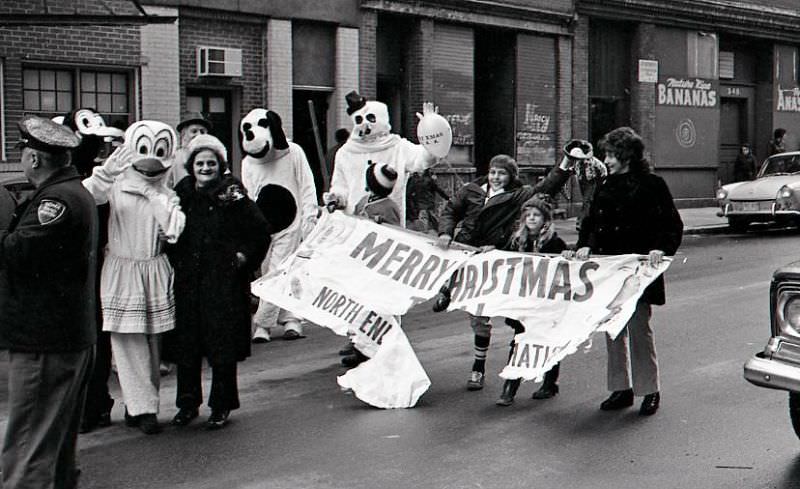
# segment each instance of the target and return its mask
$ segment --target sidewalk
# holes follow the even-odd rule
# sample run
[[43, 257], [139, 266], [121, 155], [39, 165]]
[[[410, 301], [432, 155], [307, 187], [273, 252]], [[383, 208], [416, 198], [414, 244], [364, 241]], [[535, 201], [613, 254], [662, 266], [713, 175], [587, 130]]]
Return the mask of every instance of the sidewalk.
[[[684, 234], [705, 234], [725, 231], [728, 227], [727, 219], [722, 217], [717, 216], [718, 207], [706, 207], [702, 208], [694, 208], [678, 209], [684, 224]], [[576, 243], [578, 236], [575, 225], [576, 223], [576, 217], [565, 219], [559, 219], [555, 220], [555, 226], [559, 236], [568, 243]]]

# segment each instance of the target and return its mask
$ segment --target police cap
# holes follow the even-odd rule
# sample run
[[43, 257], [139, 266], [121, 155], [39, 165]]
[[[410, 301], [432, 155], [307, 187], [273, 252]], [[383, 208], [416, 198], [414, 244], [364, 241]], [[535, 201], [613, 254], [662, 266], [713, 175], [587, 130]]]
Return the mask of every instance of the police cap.
[[75, 133], [65, 126], [54, 122], [49, 119], [31, 115], [24, 117], [18, 124], [20, 135], [20, 140], [16, 145], [19, 149], [26, 147], [33, 149], [50, 153], [58, 153], [77, 148], [80, 143], [80, 139]]

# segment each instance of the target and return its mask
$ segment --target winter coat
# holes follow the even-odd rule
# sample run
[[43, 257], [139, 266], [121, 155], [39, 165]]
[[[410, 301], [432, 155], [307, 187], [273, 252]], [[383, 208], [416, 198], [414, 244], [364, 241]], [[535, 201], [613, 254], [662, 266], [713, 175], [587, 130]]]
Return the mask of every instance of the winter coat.
[[495, 195], [487, 200], [487, 193], [483, 186], [487, 184], [487, 178], [483, 177], [460, 188], [444, 209], [440, 218], [439, 233], [452, 236], [458, 223], [461, 222], [461, 230], [455, 238], [458, 242], [473, 246], [491, 245], [500, 248], [509, 242], [515, 224], [519, 217], [522, 204], [536, 193], [556, 194], [568, 179], [571, 173], [555, 167], [545, 179], [533, 186], [522, 185], [517, 181], [513, 181], [504, 192]]
[[756, 173], [756, 168], [757, 164], [755, 159], [752, 154], [746, 156], [740, 153], [734, 163], [734, 182], [754, 180]]
[[[584, 217], [576, 248], [589, 247], [594, 255], [614, 255], [632, 253], [646, 255], [652, 250], [662, 250], [667, 255], [674, 255], [682, 241], [683, 224], [664, 179], [650, 173], [630, 172], [622, 174], [609, 175], [597, 189], [588, 215]], [[648, 304], [661, 305], [666, 303], [663, 276], [657, 278], [645, 291], [642, 297]]]
[[74, 167], [69, 166], [59, 170], [37, 188], [33, 195], [18, 206], [7, 231], [0, 231], [0, 343], [0, 348], [24, 352], [73, 352], [83, 350], [95, 344], [95, 276], [98, 223], [94, 200], [81, 184], [80, 177]]
[[[270, 228], [257, 206], [246, 194], [243, 185], [232, 177], [226, 177], [209, 191], [196, 189], [194, 179], [190, 176], [183, 179], [176, 187], [186, 219], [186, 225], [177, 243], [168, 249], [168, 255], [175, 271], [174, 288], [176, 307], [176, 328], [164, 336], [164, 359], [183, 365], [191, 365], [198, 357], [205, 356], [212, 365], [228, 364], [243, 360], [250, 355], [250, 284], [252, 275], [265, 257], [270, 241]], [[236, 252], [242, 252], [246, 258], [244, 265], [238, 266]]]

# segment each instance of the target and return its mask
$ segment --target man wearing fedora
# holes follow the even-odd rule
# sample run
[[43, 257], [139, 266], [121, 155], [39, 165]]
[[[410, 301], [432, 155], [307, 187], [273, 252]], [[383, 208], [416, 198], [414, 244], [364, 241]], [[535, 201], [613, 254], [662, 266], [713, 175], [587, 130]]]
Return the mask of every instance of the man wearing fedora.
[[188, 175], [184, 164], [189, 155], [188, 145], [197, 136], [201, 134], [207, 134], [213, 129], [213, 124], [202, 113], [196, 112], [187, 112], [182, 115], [181, 120], [176, 127], [179, 137], [179, 147], [175, 153], [175, 164], [173, 164], [168, 175], [166, 184], [171, 188], [175, 187], [182, 179]]

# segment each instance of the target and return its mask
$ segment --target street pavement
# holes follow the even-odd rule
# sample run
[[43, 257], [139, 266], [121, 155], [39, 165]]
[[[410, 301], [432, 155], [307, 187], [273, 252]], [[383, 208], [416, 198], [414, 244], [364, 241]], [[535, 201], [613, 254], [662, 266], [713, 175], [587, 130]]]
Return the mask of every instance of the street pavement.
[[[80, 437], [80, 458], [83, 468], [82, 489], [119, 489], [384, 488], [640, 488], [800, 488], [800, 445], [789, 424], [786, 393], [753, 387], [742, 379], [742, 362], [765, 345], [769, 330], [768, 290], [772, 270], [797, 257], [797, 229], [757, 229], [746, 234], [704, 233], [723, 224], [713, 209], [681, 211], [687, 230], [684, 243], [667, 274], [667, 306], [655, 308], [653, 318], [662, 373], [662, 408], [654, 417], [642, 418], [632, 409], [608, 414], [597, 410], [605, 395], [605, 350], [602, 337], [563, 361], [559, 396], [546, 402], [529, 399], [536, 385], [524, 383], [514, 405], [505, 409], [493, 405], [503, 383], [497, 376], [505, 361], [511, 329], [497, 326], [489, 353], [487, 387], [479, 392], [466, 392], [465, 384], [472, 356], [471, 337], [465, 314], [458, 312], [432, 314], [429, 303], [416, 307], [402, 319], [405, 331], [433, 383], [416, 408], [405, 410], [376, 410], [340, 392], [334, 379], [343, 372], [336, 352], [345, 342], [325, 329], [309, 326], [307, 339], [254, 346], [253, 357], [240, 364], [241, 409], [234, 412], [229, 426], [216, 432], [202, 429], [205, 407], [196, 423], [182, 429], [168, 427], [162, 435], [148, 436], [123, 426], [119, 387], [112, 375], [110, 386], [118, 403], [112, 413], [114, 425]], [[160, 420], [167, 423], [174, 414], [175, 374], [163, 378]], [[7, 396], [4, 381], [0, 381], [0, 431], [5, 429]], [[571, 243], [574, 235], [574, 219], [556, 222]]]

